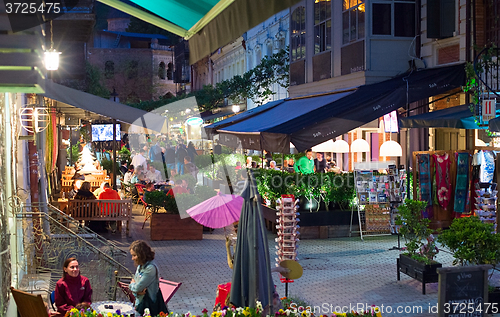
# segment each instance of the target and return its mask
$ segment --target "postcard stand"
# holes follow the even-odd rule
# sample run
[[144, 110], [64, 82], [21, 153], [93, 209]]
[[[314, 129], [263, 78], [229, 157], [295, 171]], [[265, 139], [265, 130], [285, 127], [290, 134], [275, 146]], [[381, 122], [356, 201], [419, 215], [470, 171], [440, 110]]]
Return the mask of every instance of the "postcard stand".
[[[357, 199], [358, 200], [357, 207], [360, 237], [363, 241], [363, 236], [390, 234], [394, 226], [393, 220], [397, 211], [394, 206], [401, 201], [402, 195], [397, 170], [395, 166], [390, 165], [388, 169], [388, 174], [380, 175], [374, 175], [372, 171], [355, 170], [355, 184]], [[354, 207], [351, 214], [351, 233], [352, 231], [352, 223]]]
[[[278, 237], [274, 240], [279, 244], [276, 247], [277, 261], [276, 266], [279, 267], [281, 262], [287, 260], [292, 260], [297, 261], [298, 245], [299, 240], [298, 236], [300, 234], [298, 230], [300, 227], [297, 223], [301, 220], [296, 217], [300, 214], [297, 212], [298, 206], [298, 199], [296, 202], [294, 195], [282, 195], [280, 199], [277, 200], [277, 211], [276, 215], [278, 216], [276, 228]], [[283, 277], [280, 278], [282, 283], [286, 283], [286, 293], [288, 289], [288, 283], [293, 283], [293, 280]]]

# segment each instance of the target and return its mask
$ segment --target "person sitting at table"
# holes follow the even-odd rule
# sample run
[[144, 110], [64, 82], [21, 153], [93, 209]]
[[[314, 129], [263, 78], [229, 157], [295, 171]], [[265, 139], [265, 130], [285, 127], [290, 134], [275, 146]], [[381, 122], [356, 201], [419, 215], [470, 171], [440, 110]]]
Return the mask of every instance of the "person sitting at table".
[[133, 184], [132, 182], [132, 178], [135, 174], [134, 166], [132, 165], [130, 165], [127, 172], [124, 174], [124, 178], [123, 182], [128, 185]]
[[146, 172], [144, 170], [143, 166], [137, 166], [136, 170], [135, 171], [137, 179], [137, 183], [141, 183], [143, 184], [147, 183]]
[[160, 276], [158, 268], [154, 261], [155, 253], [145, 240], [135, 240], [130, 246], [129, 250], [132, 259], [137, 267], [134, 277], [129, 285], [130, 290], [133, 292], [136, 299], [135, 304], [135, 308], [141, 317], [144, 313], [144, 309], [148, 307], [151, 316], [158, 316], [162, 311], [168, 315], [168, 310], [163, 300], [161, 300], [159, 285], [159, 276]]
[[105, 184], [108, 182], [104, 181], [101, 184], [93, 193], [95, 197], [99, 197], [100, 193], [103, 192]]
[[269, 164], [269, 169], [274, 170], [281, 170], [276, 166], [276, 162], [273, 160], [271, 160]]
[[79, 189], [80, 189], [83, 182], [82, 180], [78, 179], [73, 181], [73, 188], [68, 194], [68, 198], [70, 199], [74, 199]]
[[252, 168], [253, 166], [252, 167], [253, 160], [251, 156], [248, 156], [246, 159], [246, 163], [245, 167], [248, 168]]
[[86, 277], [80, 274], [79, 264], [76, 258], [71, 257], [65, 260], [63, 267], [63, 277], [57, 281], [55, 291], [55, 304], [57, 308], [57, 312], [61, 313], [64, 316], [67, 312], [73, 308], [89, 308], [91, 303], [92, 290], [89, 279]]
[[241, 167], [241, 162], [239, 161], [236, 162], [235, 170], [241, 170], [242, 166]]
[[95, 195], [91, 192], [91, 183], [87, 181], [84, 181], [81, 185], [81, 186], [74, 198], [76, 200], [94, 200], [96, 199]]
[[148, 182], [144, 188], [144, 191], [143, 198], [146, 203], [148, 202], [148, 197], [147, 199], [148, 193], [155, 191], [154, 183], [150, 182], [149, 184]]
[[167, 192], [167, 195], [175, 196], [177, 194], [189, 193], [189, 192], [183, 185], [183, 181], [179, 179], [176, 179], [175, 182], [175, 186]]
[[162, 176], [160, 171], [156, 170], [156, 169], [151, 163], [148, 167], [148, 171], [146, 173], [146, 180], [150, 182], [157, 183], [162, 181]]
[[[121, 198], [117, 191], [113, 190], [109, 184], [108, 182], [104, 182], [103, 189], [103, 191], [99, 194], [98, 199], [101, 200], [121, 200]], [[106, 222], [106, 228], [114, 233], [116, 232], [118, 223], [115, 221], [108, 221], [110, 222]], [[108, 215], [109, 213], [109, 204], [103, 204], [101, 207], [101, 212], [104, 214]]]

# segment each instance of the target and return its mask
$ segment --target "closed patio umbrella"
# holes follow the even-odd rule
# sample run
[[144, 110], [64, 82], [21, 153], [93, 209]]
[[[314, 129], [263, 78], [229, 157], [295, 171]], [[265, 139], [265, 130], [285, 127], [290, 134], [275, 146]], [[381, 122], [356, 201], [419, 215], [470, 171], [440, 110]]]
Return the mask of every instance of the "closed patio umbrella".
[[[270, 258], [267, 239], [267, 232], [261, 207], [261, 200], [257, 189], [257, 185], [252, 171], [248, 170], [248, 185], [241, 195], [244, 200], [239, 223], [236, 247], [234, 258], [233, 276], [232, 281], [230, 297], [230, 301], [237, 307], [256, 307], [256, 300], [260, 301], [265, 308], [268, 305], [272, 306], [273, 289], [274, 285], [271, 275]], [[273, 313], [273, 308], [270, 306], [270, 312]]]

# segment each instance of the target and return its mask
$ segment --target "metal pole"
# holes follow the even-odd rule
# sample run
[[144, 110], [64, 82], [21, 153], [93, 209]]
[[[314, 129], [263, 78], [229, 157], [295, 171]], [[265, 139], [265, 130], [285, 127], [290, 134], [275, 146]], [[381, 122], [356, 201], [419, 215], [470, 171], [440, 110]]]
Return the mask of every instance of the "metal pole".
[[112, 181], [112, 186], [114, 190], [117, 190], [116, 181], [116, 119], [113, 119], [113, 134], [112, 153], [112, 174], [113, 172]]

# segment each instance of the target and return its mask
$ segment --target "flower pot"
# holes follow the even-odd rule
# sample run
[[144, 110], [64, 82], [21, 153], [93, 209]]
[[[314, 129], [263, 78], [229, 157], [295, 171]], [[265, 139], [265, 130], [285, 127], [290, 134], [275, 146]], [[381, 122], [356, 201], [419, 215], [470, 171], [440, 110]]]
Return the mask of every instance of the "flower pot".
[[408, 256], [400, 253], [400, 257], [397, 260], [397, 280], [400, 280], [400, 272], [401, 272], [421, 282], [422, 282], [422, 294], [425, 294], [425, 283], [434, 283], [438, 282], [438, 274], [436, 269], [442, 267], [442, 264], [437, 262], [430, 264], [426, 264], [423, 262], [419, 262]]
[[150, 222], [150, 236], [151, 240], [201, 240], [203, 237], [203, 226], [191, 218], [187, 218], [181, 219], [179, 214], [161, 213], [153, 213]]

